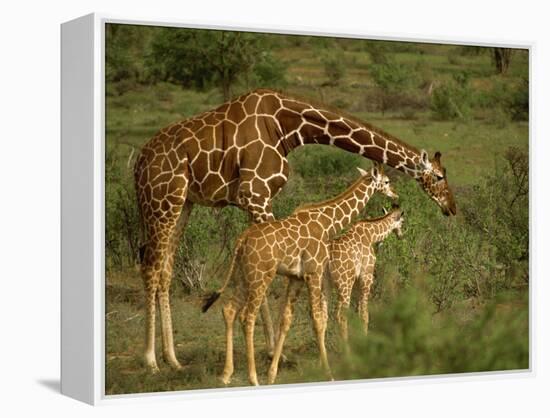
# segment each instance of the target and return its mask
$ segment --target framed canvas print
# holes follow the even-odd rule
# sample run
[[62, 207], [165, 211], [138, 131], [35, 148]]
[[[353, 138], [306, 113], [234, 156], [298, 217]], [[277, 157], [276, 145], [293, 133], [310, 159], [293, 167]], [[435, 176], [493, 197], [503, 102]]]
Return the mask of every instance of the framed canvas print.
[[258, 385], [275, 390], [323, 385], [366, 383], [385, 378], [521, 372], [530, 372], [529, 177], [529, 120], [530, 46], [367, 38], [351, 34], [308, 33], [272, 28], [203, 27], [174, 22], [140, 22], [90, 15], [62, 24], [62, 392], [94, 405], [140, 394], [196, 396], [246, 390]]

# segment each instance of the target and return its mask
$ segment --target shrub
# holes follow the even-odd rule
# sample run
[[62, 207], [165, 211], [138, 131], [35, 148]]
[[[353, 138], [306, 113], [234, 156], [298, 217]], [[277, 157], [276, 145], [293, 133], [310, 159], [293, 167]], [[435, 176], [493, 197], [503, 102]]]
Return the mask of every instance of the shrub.
[[285, 71], [286, 73], [286, 65], [281, 61], [277, 59], [269, 52], [263, 52], [260, 56], [260, 58], [253, 68], [253, 75], [255, 79], [255, 83], [260, 87], [284, 87], [286, 84]]
[[529, 120], [529, 80], [523, 77], [521, 81], [513, 92], [510, 99], [509, 106], [511, 116], [513, 120], [518, 120], [525, 121]]
[[[529, 240], [529, 177], [528, 154], [523, 150], [516, 148], [509, 148], [504, 157], [496, 160], [496, 172], [474, 187], [469, 199], [465, 203], [463, 210], [467, 223], [479, 233], [490, 245], [498, 266], [503, 272], [504, 277], [510, 278], [518, 275], [528, 280]], [[499, 287], [510, 285], [502, 282]]]
[[125, 165], [126, 159], [122, 157], [122, 148], [126, 149], [126, 145], [121, 147], [109, 147], [106, 153], [105, 170], [105, 220], [106, 224], [105, 239], [106, 265], [108, 269], [113, 268], [117, 269], [133, 265], [138, 261], [139, 238], [140, 234], [139, 216], [133, 184], [132, 168]]
[[401, 291], [395, 298], [372, 309], [371, 318], [371, 326], [367, 337], [363, 336], [358, 322], [353, 320], [350, 329], [351, 356], [339, 358], [339, 362], [334, 363], [334, 371], [336, 379], [356, 379], [472, 372], [524, 369], [529, 367], [528, 306], [525, 298], [520, 306], [512, 310], [506, 310], [499, 307], [507, 305], [506, 299], [482, 306], [480, 311], [473, 317], [462, 318], [453, 313], [442, 313], [434, 316], [424, 293], [421, 282], [412, 287]]
[[471, 91], [468, 85], [468, 78], [466, 73], [459, 73], [454, 76], [452, 81], [445, 82], [434, 89], [431, 101], [431, 109], [435, 117], [441, 120], [466, 119], [470, 116], [471, 106]]
[[322, 61], [324, 67], [324, 71], [328, 81], [326, 84], [333, 86], [339, 85], [343, 79], [346, 73], [346, 68], [343, 53], [339, 52], [340, 53], [329, 54], [325, 55]]
[[386, 62], [376, 64], [371, 64], [369, 67], [369, 73], [381, 91], [380, 100], [380, 105], [382, 113], [383, 113], [390, 108], [390, 104], [395, 96], [401, 94], [404, 89], [415, 83], [408, 68], [404, 65], [393, 62], [393, 60], [386, 59]]

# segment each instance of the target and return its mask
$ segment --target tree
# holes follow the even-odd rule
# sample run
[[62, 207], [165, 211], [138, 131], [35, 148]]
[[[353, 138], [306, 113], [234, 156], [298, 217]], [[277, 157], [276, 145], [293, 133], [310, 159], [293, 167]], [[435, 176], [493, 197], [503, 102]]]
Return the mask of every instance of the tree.
[[509, 67], [513, 50], [509, 48], [493, 48], [493, 59], [498, 74], [505, 74]]
[[233, 84], [242, 76], [248, 76], [255, 64], [262, 61], [262, 50], [259, 37], [255, 34], [236, 32], [207, 30], [166, 28], [157, 33], [152, 44], [152, 51], [148, 59], [150, 70], [155, 77], [178, 83], [184, 86], [202, 89], [216, 83], [221, 89], [225, 100], [231, 97]]

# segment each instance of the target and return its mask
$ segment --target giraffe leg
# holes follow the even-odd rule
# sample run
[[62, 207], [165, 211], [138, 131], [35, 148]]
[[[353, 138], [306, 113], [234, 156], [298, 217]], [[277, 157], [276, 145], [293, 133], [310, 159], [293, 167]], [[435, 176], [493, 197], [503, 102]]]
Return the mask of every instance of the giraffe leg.
[[244, 289], [240, 284], [237, 288], [235, 293], [231, 299], [224, 306], [222, 310], [226, 328], [226, 352], [225, 365], [221, 379], [224, 384], [227, 385], [231, 382], [231, 378], [234, 372], [233, 349], [233, 334], [234, 322], [236, 315], [242, 308], [244, 300]]
[[305, 280], [308, 287], [311, 308], [311, 312], [314, 328], [317, 338], [320, 355], [320, 363], [325, 370], [330, 380], [334, 380], [333, 379], [328, 360], [325, 343], [325, 336], [326, 326], [325, 315], [323, 307], [326, 303], [325, 296], [321, 289], [322, 278], [321, 274], [305, 274]]
[[155, 350], [155, 326], [156, 304], [156, 296], [159, 280], [160, 273], [153, 270], [152, 266], [142, 265], [142, 276], [144, 280], [145, 288], [145, 297], [146, 313], [145, 317], [146, 327], [144, 361], [146, 366], [154, 373], [158, 372], [159, 370], [156, 359]]
[[335, 274], [333, 275], [337, 291], [338, 297], [336, 312], [336, 319], [339, 326], [340, 336], [343, 343], [346, 354], [349, 354], [348, 314], [351, 297], [351, 292], [353, 285], [353, 279], [351, 280], [343, 274]]
[[268, 384], [274, 384], [277, 374], [279, 361], [281, 357], [284, 343], [287, 334], [290, 327], [293, 315], [293, 306], [299, 295], [303, 282], [300, 280], [289, 280], [287, 282], [287, 288], [285, 304], [281, 313], [280, 323], [279, 327], [277, 340], [271, 365], [268, 374]]
[[[154, 372], [158, 372], [159, 370], [156, 359], [155, 348], [156, 308], [156, 302], [159, 302], [161, 314], [161, 324], [164, 324], [162, 313], [166, 314], [166, 307], [162, 304], [169, 304], [169, 299], [160, 297], [163, 293], [167, 295], [167, 290], [166, 288], [169, 284], [166, 279], [164, 270], [166, 262], [166, 257], [169, 245], [164, 241], [153, 235], [146, 245], [145, 250], [144, 261], [142, 264], [142, 275], [144, 282], [146, 301], [146, 339], [144, 359], [147, 366]], [[163, 328], [163, 337], [165, 332]]]
[[267, 285], [262, 279], [257, 277], [262, 273], [256, 273], [256, 279], [250, 282], [255, 284], [255, 288], [253, 291], [249, 290], [246, 304], [241, 314], [241, 318], [244, 329], [244, 333], [245, 337], [248, 367], [248, 375], [250, 384], [257, 386], [259, 385], [256, 371], [254, 347], [254, 329], [256, 318], [262, 302], [265, 296]]
[[358, 307], [359, 313], [363, 323], [363, 327], [365, 335], [367, 335], [368, 331], [369, 316], [368, 309], [368, 300], [370, 292], [371, 287], [373, 282], [373, 268], [368, 268], [366, 272], [360, 279], [360, 299]]
[[255, 362], [254, 345], [254, 329], [256, 317], [256, 313], [257, 309], [250, 310], [245, 307], [245, 313], [243, 316], [242, 320], [245, 338], [247, 358], [248, 368], [248, 375], [250, 384], [255, 386], [259, 385], [257, 377]]
[[165, 257], [164, 267], [158, 292], [158, 299], [160, 311], [164, 360], [174, 369], [178, 370], [182, 367], [176, 358], [173, 337], [173, 331], [169, 292], [172, 277], [175, 253], [183, 231], [189, 219], [193, 207], [191, 202], [186, 202], [183, 208], [175, 229], [170, 238], [170, 243], [166, 252]]
[[[240, 173], [240, 183], [237, 200], [240, 207], [249, 212], [250, 220], [254, 223], [260, 223], [275, 220], [272, 210], [272, 205], [269, 196], [265, 196], [265, 192], [262, 188], [254, 189], [256, 174], [249, 170]], [[273, 359], [275, 340], [275, 335], [267, 294], [261, 306], [260, 311], [268, 356]], [[257, 163], [257, 157], [255, 154], [252, 158], [254, 168]], [[240, 162], [244, 167], [247, 162]], [[286, 359], [283, 354], [284, 360]]]
[[350, 302], [349, 297], [347, 300], [342, 298], [339, 295], [339, 299], [337, 305], [336, 318], [339, 325], [340, 335], [347, 355], [349, 355], [350, 351], [349, 344], [348, 321], [348, 314]]
[[142, 220], [147, 232], [147, 241], [145, 242], [141, 269], [144, 282], [146, 302], [145, 351], [144, 356], [146, 365], [154, 371], [158, 371], [155, 350], [155, 326], [156, 302], [158, 298], [161, 317], [164, 351], [171, 354], [169, 361], [175, 368], [179, 366], [173, 354], [172, 326], [169, 305], [169, 290], [173, 261], [174, 243], [183, 223], [178, 221], [185, 203], [187, 191], [187, 159], [183, 158], [180, 164], [175, 170], [180, 174], [161, 184], [157, 184], [154, 179], [148, 177], [151, 173], [151, 168], [146, 165], [140, 168], [141, 173], [138, 177], [146, 179], [144, 187], [141, 180], [136, 182], [136, 189]]
[[266, 342], [266, 346], [268, 353], [269, 357], [273, 358], [274, 349], [275, 343], [275, 336], [272, 318], [271, 317], [267, 294], [261, 305], [260, 310], [261, 315], [264, 334]]

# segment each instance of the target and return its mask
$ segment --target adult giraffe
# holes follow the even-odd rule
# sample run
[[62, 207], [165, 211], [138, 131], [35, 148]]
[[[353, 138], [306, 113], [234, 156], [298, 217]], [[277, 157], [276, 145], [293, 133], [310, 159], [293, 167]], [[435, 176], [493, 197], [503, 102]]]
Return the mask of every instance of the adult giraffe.
[[[243, 95], [213, 110], [170, 125], [160, 131], [143, 146], [135, 165], [135, 180], [137, 196], [146, 240], [144, 244], [141, 268], [146, 294], [146, 335], [145, 362], [154, 371], [158, 370], [155, 352], [155, 306], [157, 298], [160, 310], [164, 359], [175, 369], [181, 367], [175, 356], [169, 297], [169, 293], [175, 250], [194, 204], [217, 207], [232, 205], [240, 207], [249, 213], [253, 222], [258, 223], [274, 219], [271, 201], [287, 181], [289, 170], [287, 156], [294, 148], [311, 143], [332, 145], [398, 169], [416, 179], [431, 198], [436, 201], [445, 215], [455, 214], [456, 206], [437, 152], [431, 162], [426, 151], [417, 149], [368, 124], [326, 106], [317, 106], [276, 91], [261, 89]], [[262, 312], [269, 349], [273, 349], [274, 336], [266, 301], [263, 303]]]

